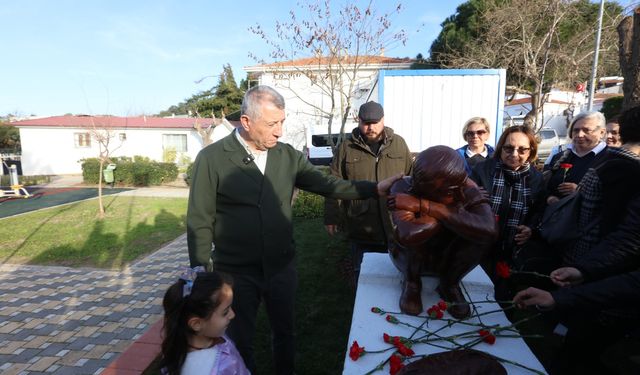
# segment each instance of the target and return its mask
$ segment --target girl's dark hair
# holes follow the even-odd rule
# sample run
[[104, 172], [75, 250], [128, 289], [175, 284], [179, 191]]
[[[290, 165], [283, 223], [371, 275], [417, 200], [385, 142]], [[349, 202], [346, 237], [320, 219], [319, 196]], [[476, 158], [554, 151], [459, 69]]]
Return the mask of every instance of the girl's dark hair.
[[501, 156], [502, 149], [504, 145], [509, 134], [516, 133], [522, 133], [528, 138], [530, 147], [529, 156], [527, 160], [529, 162], [535, 161], [537, 157], [537, 153], [538, 143], [532, 130], [528, 127], [521, 125], [517, 125], [506, 128], [501, 135], [495, 149], [494, 156], [495, 159], [500, 160]]
[[188, 326], [188, 319], [194, 316], [205, 319], [209, 318], [216, 308], [220, 305], [219, 294], [224, 285], [232, 285], [230, 279], [225, 275], [215, 272], [203, 272], [197, 274], [190, 295], [183, 297], [183, 288], [185, 281], [181, 279], [169, 287], [163, 298], [164, 318], [162, 350], [163, 356], [161, 366], [165, 368], [169, 375], [179, 375], [188, 351], [188, 336], [196, 333]]
[[640, 105], [635, 107], [627, 110], [620, 114], [619, 120], [620, 130], [620, 136], [623, 144], [626, 143], [640, 143]]

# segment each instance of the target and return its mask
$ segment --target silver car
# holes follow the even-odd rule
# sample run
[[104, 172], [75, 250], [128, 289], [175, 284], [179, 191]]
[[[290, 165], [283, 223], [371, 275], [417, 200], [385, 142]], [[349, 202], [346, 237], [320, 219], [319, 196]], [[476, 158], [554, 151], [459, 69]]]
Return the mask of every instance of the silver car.
[[544, 128], [540, 130], [538, 134], [540, 141], [538, 145], [538, 157], [541, 159], [546, 159], [549, 155], [554, 147], [558, 146], [561, 142], [559, 137], [555, 129], [551, 128]]

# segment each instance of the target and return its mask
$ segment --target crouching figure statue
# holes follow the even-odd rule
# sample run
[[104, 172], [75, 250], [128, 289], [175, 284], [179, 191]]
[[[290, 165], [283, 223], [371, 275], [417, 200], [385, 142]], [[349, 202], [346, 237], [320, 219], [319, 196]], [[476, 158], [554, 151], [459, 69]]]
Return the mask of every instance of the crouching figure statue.
[[401, 311], [408, 314], [417, 315], [423, 311], [421, 295], [422, 288], [421, 275], [435, 275], [439, 277], [438, 294], [449, 303], [448, 311], [452, 316], [459, 319], [469, 316], [471, 311], [459, 285], [462, 278], [482, 261], [497, 238], [498, 230], [486, 193], [467, 177], [463, 159], [451, 148], [444, 146], [434, 146], [420, 153], [414, 162], [412, 175], [397, 181], [392, 185], [388, 202], [394, 228], [394, 238], [389, 247], [389, 252], [394, 264], [403, 274], [403, 288], [399, 303]]

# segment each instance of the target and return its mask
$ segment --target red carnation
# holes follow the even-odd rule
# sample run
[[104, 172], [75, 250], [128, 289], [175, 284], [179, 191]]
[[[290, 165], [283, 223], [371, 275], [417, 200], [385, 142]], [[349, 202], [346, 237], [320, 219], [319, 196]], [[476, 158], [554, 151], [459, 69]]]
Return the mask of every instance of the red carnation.
[[391, 336], [390, 336], [386, 333], [383, 334], [383, 339], [385, 343], [390, 343], [391, 341]]
[[387, 315], [386, 318], [387, 321], [393, 324], [398, 324], [399, 321], [395, 317], [391, 315]]
[[446, 302], [444, 300], [440, 300], [437, 304], [438, 307], [443, 311], [447, 310], [448, 306]]
[[481, 329], [478, 332], [483, 341], [491, 345], [495, 344], [496, 338], [490, 331]]
[[415, 354], [415, 352], [410, 348], [404, 345], [404, 344], [400, 342], [395, 345], [399, 353], [404, 356], [411, 356]]
[[573, 165], [569, 163], [561, 163], [560, 166], [564, 171], [563, 178], [563, 183], [565, 180], [568, 172], [573, 166]]
[[441, 319], [444, 315], [442, 311], [438, 305], [433, 305], [427, 310], [427, 314], [433, 319]]
[[394, 375], [398, 373], [404, 366], [401, 357], [398, 356], [394, 354], [395, 355], [391, 355], [389, 362], [390, 362], [390, 375]]
[[509, 265], [505, 262], [498, 262], [496, 265], [496, 272], [497, 276], [501, 277], [506, 279], [510, 277], [511, 273], [511, 271]]
[[357, 361], [359, 358], [365, 354], [365, 348], [359, 346], [356, 340], [354, 340], [349, 352], [349, 356], [353, 361]]
[[380, 308], [376, 307], [372, 307], [371, 310], [371, 312], [380, 314], [383, 311]]

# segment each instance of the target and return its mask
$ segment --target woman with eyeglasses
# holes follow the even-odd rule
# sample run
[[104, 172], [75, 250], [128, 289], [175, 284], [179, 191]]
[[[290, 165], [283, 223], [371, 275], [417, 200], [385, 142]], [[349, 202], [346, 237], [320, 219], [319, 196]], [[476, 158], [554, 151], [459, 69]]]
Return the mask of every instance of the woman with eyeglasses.
[[486, 143], [490, 134], [490, 127], [488, 121], [482, 117], [474, 117], [465, 122], [462, 130], [463, 138], [467, 141], [467, 145], [461, 147], [456, 150], [465, 161], [465, 169], [470, 176], [473, 167], [478, 163], [493, 155], [494, 151], [494, 148]]
[[496, 266], [498, 262], [506, 262], [512, 268], [518, 268], [515, 261], [519, 249], [529, 241], [531, 237], [543, 210], [545, 193], [542, 175], [534, 166], [533, 162], [537, 156], [537, 142], [534, 134], [529, 128], [522, 126], [513, 126], [505, 129], [498, 142], [494, 156], [476, 165], [472, 171], [471, 178], [489, 193], [491, 206], [500, 230], [500, 236], [489, 259], [483, 263], [483, 268], [494, 282], [497, 300], [509, 300], [515, 292], [505, 279], [499, 279], [496, 275]]
[[548, 205], [559, 200], [559, 199], [576, 191], [578, 184], [589, 169], [598, 166], [604, 159], [606, 152], [601, 152], [606, 149], [607, 145], [604, 141], [605, 133], [605, 118], [602, 113], [595, 111], [581, 113], [574, 117], [570, 125], [568, 134], [572, 141], [563, 152], [556, 154], [544, 168], [549, 171], [545, 177], [548, 181], [546, 188], [550, 194], [547, 199]]

